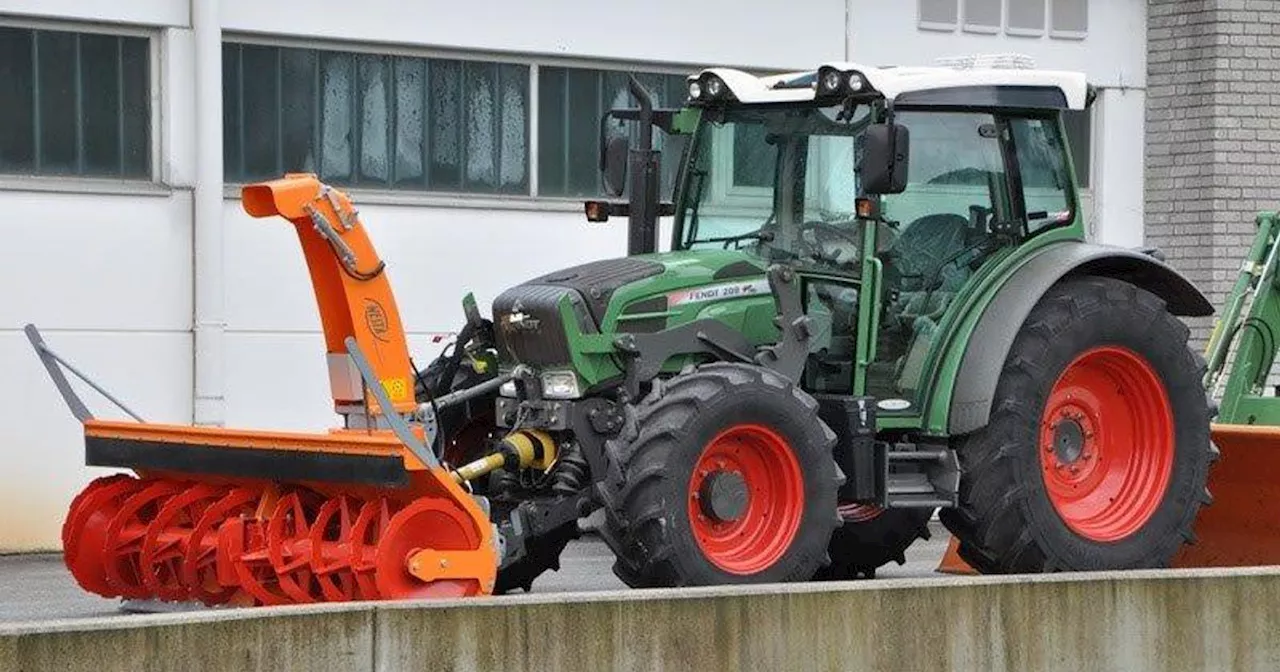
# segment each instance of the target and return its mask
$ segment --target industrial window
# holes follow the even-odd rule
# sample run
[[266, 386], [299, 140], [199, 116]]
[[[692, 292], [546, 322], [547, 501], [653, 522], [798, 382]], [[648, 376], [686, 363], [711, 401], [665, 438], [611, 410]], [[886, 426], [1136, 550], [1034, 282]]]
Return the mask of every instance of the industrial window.
[[1045, 0], [1008, 0], [1006, 32], [1010, 34], [1034, 36], [1043, 34], [1046, 14]]
[[963, 0], [963, 26], [966, 31], [988, 33], [998, 33], [1002, 24], [1002, 0]]
[[953, 30], [957, 24], [957, 0], [919, 0], [919, 26], [924, 29], [943, 30]]
[[12, 174], [125, 178], [147, 178], [151, 174], [149, 40], [143, 37], [9, 27], [0, 27], [0, 172]]
[[951, 32], [961, 23], [965, 31], [995, 34], [1003, 30], [1007, 35], [1040, 36], [1045, 34], [1046, 17], [1050, 18], [1050, 36], [1057, 38], [1080, 39], [1088, 34], [1088, 0], [918, 0], [918, 25], [921, 29]]
[[[610, 109], [636, 107], [637, 103], [628, 91], [628, 73], [619, 71], [542, 66], [538, 70], [538, 194], [545, 196], [595, 196], [603, 192], [599, 160], [602, 115]], [[637, 80], [653, 95], [655, 107], [676, 107], [686, 100], [686, 81], [684, 76], [653, 73], [636, 73]], [[670, 197], [680, 147], [665, 146], [667, 139], [661, 131], [654, 131], [655, 146], [662, 151], [662, 197]], [[613, 122], [606, 130], [609, 134], [628, 133], [635, 137], [638, 124]]]
[[1051, 34], [1056, 37], [1084, 37], [1088, 29], [1088, 0], [1048, 0], [1051, 4]]
[[314, 172], [336, 185], [472, 193], [529, 193], [529, 67], [524, 65], [226, 43], [223, 48], [224, 165], [227, 181], [250, 181], [290, 171]]

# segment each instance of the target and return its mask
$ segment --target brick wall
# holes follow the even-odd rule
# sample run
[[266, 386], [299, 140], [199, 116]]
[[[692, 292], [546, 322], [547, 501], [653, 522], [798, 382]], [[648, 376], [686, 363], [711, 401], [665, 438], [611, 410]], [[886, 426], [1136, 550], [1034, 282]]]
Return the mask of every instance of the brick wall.
[[[1230, 288], [1253, 233], [1256, 211], [1280, 208], [1280, 0], [1150, 0], [1148, 7], [1148, 79], [1146, 120], [1145, 243], [1163, 248], [1170, 262], [1206, 292], [1217, 308]], [[1192, 325], [1197, 347], [1206, 339], [1211, 320], [1193, 320]]]

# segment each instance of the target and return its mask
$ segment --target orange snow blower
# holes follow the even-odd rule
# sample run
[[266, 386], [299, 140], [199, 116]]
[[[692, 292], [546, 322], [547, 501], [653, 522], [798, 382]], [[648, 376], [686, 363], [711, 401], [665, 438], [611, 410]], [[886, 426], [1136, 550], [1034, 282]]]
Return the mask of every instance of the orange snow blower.
[[[484, 500], [471, 496], [466, 482], [503, 464], [491, 456], [450, 471], [430, 449], [436, 429], [433, 415], [415, 404], [412, 368], [387, 274], [347, 196], [307, 175], [294, 174], [243, 188], [242, 205], [252, 217], [283, 216], [295, 225], [309, 269], [325, 337], [333, 401], [345, 425], [322, 433], [292, 433], [146, 423], [47, 346], [32, 324], [25, 331], [71, 411], [83, 423], [87, 465], [133, 470], [93, 480], [72, 502], [62, 530], [65, 562], [81, 587], [102, 596], [244, 605], [459, 596], [491, 593], [502, 552]], [[111, 421], [94, 418], [67, 382], [64, 367], [138, 421]], [[548, 459], [526, 439], [517, 459], [522, 465]], [[482, 392], [506, 381], [500, 377], [477, 391]]]

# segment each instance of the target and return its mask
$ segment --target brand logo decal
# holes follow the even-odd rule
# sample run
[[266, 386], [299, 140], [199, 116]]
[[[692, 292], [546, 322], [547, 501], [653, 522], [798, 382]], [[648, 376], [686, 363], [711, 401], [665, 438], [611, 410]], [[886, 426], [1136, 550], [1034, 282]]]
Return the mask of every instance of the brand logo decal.
[[741, 282], [732, 282], [677, 291], [667, 295], [669, 306], [769, 294], [770, 290], [767, 279], [760, 279], [755, 281]]
[[373, 336], [379, 340], [385, 342], [389, 342], [388, 331], [389, 333], [389, 320], [384, 308], [381, 304], [374, 300], [368, 299], [366, 303], [364, 315], [367, 327]]

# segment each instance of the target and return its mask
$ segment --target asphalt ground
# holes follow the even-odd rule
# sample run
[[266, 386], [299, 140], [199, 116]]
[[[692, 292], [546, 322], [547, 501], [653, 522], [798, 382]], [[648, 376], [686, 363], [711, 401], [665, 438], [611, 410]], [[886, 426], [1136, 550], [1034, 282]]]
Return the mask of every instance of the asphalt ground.
[[[103, 598], [84, 591], [76, 584], [63, 564], [59, 553], [0, 555], [0, 623], [27, 623], [51, 620], [109, 616], [127, 618], [134, 613], [150, 611], [174, 611], [204, 608], [199, 606], [147, 603], [124, 603], [120, 600]], [[534, 582], [532, 592], [536, 594], [585, 592], [622, 589], [626, 587], [611, 571], [613, 556], [605, 544], [592, 534], [568, 545], [563, 555], [561, 571], [546, 573]], [[878, 571], [878, 578], [924, 578], [945, 576], [934, 571], [946, 548], [950, 536], [941, 526], [933, 524], [931, 540], [918, 540], [906, 553], [906, 563], [902, 565], [891, 564]]]

